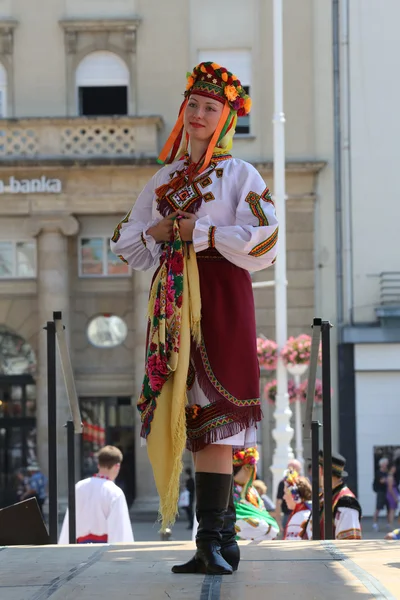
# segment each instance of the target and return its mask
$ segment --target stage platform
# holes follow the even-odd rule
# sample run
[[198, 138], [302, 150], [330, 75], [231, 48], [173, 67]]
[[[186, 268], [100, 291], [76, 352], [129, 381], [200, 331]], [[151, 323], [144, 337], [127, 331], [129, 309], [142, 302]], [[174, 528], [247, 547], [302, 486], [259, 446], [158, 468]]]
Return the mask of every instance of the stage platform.
[[170, 571], [172, 564], [190, 559], [194, 547], [191, 542], [140, 542], [130, 546], [118, 545], [23, 547], [0, 548], [0, 600], [126, 600], [130, 599], [145, 600], [306, 600], [335, 600], [400, 599], [400, 542], [367, 540], [360, 542], [266, 542], [258, 544], [241, 543], [242, 559], [239, 572], [231, 576], [215, 577], [198, 575], [194, 576], [173, 575]]

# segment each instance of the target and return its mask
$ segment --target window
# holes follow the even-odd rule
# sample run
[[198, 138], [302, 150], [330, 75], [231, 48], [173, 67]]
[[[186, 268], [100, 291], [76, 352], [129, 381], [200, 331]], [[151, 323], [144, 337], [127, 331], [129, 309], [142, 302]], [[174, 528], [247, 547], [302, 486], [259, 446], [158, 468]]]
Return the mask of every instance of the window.
[[[251, 50], [201, 50], [199, 53], [199, 62], [212, 61], [223, 66], [236, 75], [240, 81], [247, 94], [251, 95]], [[239, 117], [236, 128], [236, 134], [249, 135], [251, 132], [250, 119], [250, 115]]]
[[120, 57], [113, 53], [104, 51], [90, 53], [82, 60], [77, 69], [76, 76], [78, 111], [80, 115], [90, 116], [123, 115], [128, 114], [129, 71], [125, 63]]
[[110, 247], [110, 239], [106, 236], [102, 237], [84, 237], [79, 239], [79, 275], [82, 277], [125, 276], [130, 275], [130, 269], [128, 265], [120, 260], [117, 256], [112, 253]]
[[9, 278], [36, 278], [36, 242], [34, 241], [0, 241], [0, 278], [4, 279]]
[[0, 118], [5, 118], [7, 115], [7, 74], [4, 67], [0, 62]]

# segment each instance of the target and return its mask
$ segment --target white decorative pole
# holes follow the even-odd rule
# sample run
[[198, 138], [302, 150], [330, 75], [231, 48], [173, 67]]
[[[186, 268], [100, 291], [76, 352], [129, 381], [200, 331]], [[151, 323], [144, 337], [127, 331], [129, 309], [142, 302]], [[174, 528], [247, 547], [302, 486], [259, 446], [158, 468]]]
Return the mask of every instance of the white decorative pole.
[[296, 450], [296, 459], [302, 464], [302, 473], [304, 474], [303, 443], [301, 409], [301, 404], [299, 394], [299, 388], [301, 381], [301, 376], [304, 375], [308, 368], [308, 364], [288, 364], [287, 367], [288, 372], [293, 376], [296, 388], [295, 411], [295, 428]]
[[[274, 115], [273, 119], [274, 131], [274, 197], [279, 228], [279, 254], [275, 266], [275, 310], [276, 338], [279, 354], [285, 344], [287, 339], [287, 300], [286, 277], [286, 265], [285, 182], [285, 116], [283, 110], [283, 13], [282, 0], [273, 0], [273, 9], [274, 107]], [[276, 498], [277, 488], [289, 460], [294, 456], [290, 445], [293, 435], [293, 430], [290, 426], [291, 411], [289, 405], [289, 400], [287, 382], [287, 372], [281, 357], [279, 355], [277, 367], [277, 391], [274, 417], [277, 422], [272, 434], [276, 443], [271, 470], [273, 474], [273, 498]]]

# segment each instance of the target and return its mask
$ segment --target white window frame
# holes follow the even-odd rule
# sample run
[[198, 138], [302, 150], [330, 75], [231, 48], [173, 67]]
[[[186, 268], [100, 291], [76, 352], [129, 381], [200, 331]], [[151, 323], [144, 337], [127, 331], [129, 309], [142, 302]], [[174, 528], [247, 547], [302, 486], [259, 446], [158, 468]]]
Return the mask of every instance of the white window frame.
[[[5, 239], [0, 239], [0, 244], [6, 243], [11, 244], [12, 248], [12, 275], [2, 275], [0, 272], [0, 280], [33, 280], [37, 278], [37, 244], [35, 239], [28, 239], [19, 239], [15, 240]], [[22, 243], [28, 243], [26, 242], [33, 243], [34, 247], [34, 274], [30, 276], [22, 276], [17, 274], [17, 244]]]
[[0, 105], [0, 118], [7, 118], [7, 73], [5, 68], [1, 62], [0, 65], [0, 98], [1, 96]]
[[[108, 274], [108, 252], [110, 245], [110, 236], [100, 235], [92, 235], [82, 235], [78, 237], [78, 273], [80, 278], [108, 278], [112, 279], [121, 278], [125, 278], [130, 277], [132, 272], [130, 267], [127, 265], [128, 269], [127, 273], [123, 274]], [[103, 239], [102, 267], [102, 274], [91, 274], [83, 273], [82, 270], [81, 243], [83, 239]]]
[[6, 87], [4, 86], [0, 86], [0, 119], [3, 119], [7, 117], [7, 96]]
[[[78, 115], [80, 111], [79, 89], [83, 87], [108, 87], [119, 86], [127, 88], [127, 97], [128, 115], [129, 113], [130, 89], [130, 75], [128, 66], [124, 60], [116, 53], [109, 51], [94, 51], [89, 53], [81, 60], [76, 69], [75, 74], [75, 99]], [[111, 57], [115, 59], [115, 68], [108, 64], [105, 69], [106, 74], [99, 75], [96, 63], [96, 59], [100, 64], [102, 57], [106, 56], [109, 60]], [[88, 68], [83, 65], [86, 61], [89, 64]], [[94, 64], [90, 66], [91, 59]]]
[[[212, 61], [223, 66], [235, 74], [239, 79], [243, 86], [249, 86], [250, 98], [252, 93], [252, 50], [249, 48], [232, 48], [230, 49], [200, 49], [198, 52], [198, 62], [203, 62]], [[249, 133], [236, 133], [234, 137], [241, 138], [245, 138], [254, 137], [253, 128], [253, 120], [249, 114]], [[248, 72], [245, 75], [243, 70]], [[239, 67], [242, 63], [242, 68]]]

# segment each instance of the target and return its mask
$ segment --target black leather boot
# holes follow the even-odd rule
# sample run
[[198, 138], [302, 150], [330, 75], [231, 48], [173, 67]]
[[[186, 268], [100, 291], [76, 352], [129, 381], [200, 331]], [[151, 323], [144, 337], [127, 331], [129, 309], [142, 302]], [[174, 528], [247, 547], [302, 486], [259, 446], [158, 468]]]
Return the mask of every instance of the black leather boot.
[[227, 509], [225, 515], [223, 528], [221, 532], [222, 539], [221, 544], [221, 553], [223, 557], [232, 567], [233, 571], [237, 571], [240, 560], [240, 549], [237, 543], [235, 526], [236, 520], [236, 513], [233, 496], [233, 489], [234, 485], [233, 476], [232, 478], [231, 490]]
[[196, 514], [199, 525], [196, 537], [197, 550], [193, 559], [186, 564], [173, 566], [172, 573], [203, 573], [215, 575], [232, 574], [233, 569], [224, 559], [221, 554], [221, 546], [222, 538], [221, 533], [224, 523], [224, 519], [232, 483], [231, 475], [211, 473], [196, 473]]

